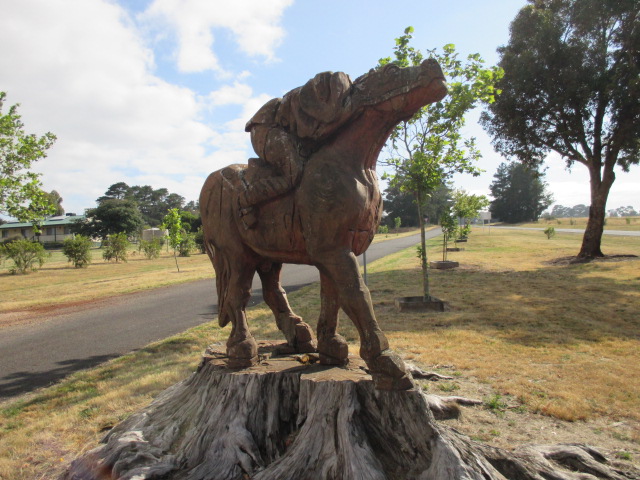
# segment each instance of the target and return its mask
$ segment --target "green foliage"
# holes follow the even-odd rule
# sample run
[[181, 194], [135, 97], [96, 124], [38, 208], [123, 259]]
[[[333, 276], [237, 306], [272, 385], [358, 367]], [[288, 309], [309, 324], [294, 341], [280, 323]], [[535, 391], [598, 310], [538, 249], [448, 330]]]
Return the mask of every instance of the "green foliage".
[[460, 389], [459, 385], [453, 382], [444, 382], [438, 384], [438, 389], [443, 392], [447, 392], [450, 393], [456, 391]]
[[162, 246], [162, 241], [158, 238], [153, 238], [151, 241], [143, 240], [140, 241], [140, 249], [144, 254], [147, 259], [155, 259], [159, 257]]
[[[494, 175], [494, 180], [490, 186], [491, 195], [495, 198], [491, 203], [490, 209], [492, 217], [508, 223], [514, 223], [532, 221], [537, 221], [541, 214], [553, 201], [552, 195], [546, 192], [546, 184], [542, 179], [545, 175], [521, 163], [500, 163], [497, 171]], [[557, 216], [554, 209], [553, 215]]]
[[168, 237], [170, 246], [175, 250], [178, 248], [183, 239], [183, 233], [180, 210], [176, 208], [169, 210], [167, 214], [164, 216], [161, 228], [167, 230], [167, 237]]
[[167, 214], [164, 216], [161, 228], [166, 229], [170, 245], [174, 252], [174, 258], [176, 263], [176, 267], [179, 273], [179, 267], [176, 255], [176, 250], [179, 249], [180, 245], [183, 241], [184, 233], [182, 226], [180, 210], [177, 207], [169, 210]]
[[494, 148], [505, 156], [536, 166], [540, 164], [552, 150], [557, 152], [570, 168], [576, 162], [584, 165], [589, 171], [591, 196], [589, 220], [579, 256], [585, 257], [602, 256], [600, 248], [606, 204], [617, 166], [624, 171], [640, 162], [640, 81], [640, 30], [638, 26], [638, 2], [633, 0], [612, 1], [592, 0], [529, 0], [529, 4], [522, 8], [511, 25], [509, 43], [499, 49], [501, 66], [506, 73], [497, 86], [503, 91], [482, 115], [481, 122], [493, 139]]
[[508, 407], [507, 403], [503, 399], [503, 397], [499, 394], [495, 394], [485, 399], [484, 404], [485, 408], [492, 411], [495, 415], [502, 416]]
[[47, 133], [40, 137], [25, 133], [23, 124], [17, 110], [19, 105], [12, 105], [7, 113], [3, 113], [2, 109], [6, 96], [6, 92], [0, 92], [0, 213], [13, 217], [23, 222], [33, 222], [36, 230], [39, 222], [46, 216], [55, 212], [55, 208], [50, 202], [48, 194], [41, 189], [40, 174], [30, 171], [34, 162], [46, 157], [47, 150], [52, 146], [56, 139], [55, 135]]
[[[390, 180], [390, 185], [413, 195], [417, 204], [419, 221], [424, 240], [424, 227], [422, 206], [433, 192], [446, 183], [456, 173], [469, 173], [477, 176], [481, 171], [474, 165], [481, 156], [474, 138], [464, 138], [460, 132], [465, 123], [465, 114], [480, 102], [493, 102], [495, 93], [494, 84], [503, 74], [499, 68], [486, 68], [479, 54], [469, 55], [465, 61], [459, 59], [453, 44], [446, 44], [441, 51], [428, 50], [426, 55], [438, 61], [448, 81], [449, 95], [444, 99], [424, 107], [411, 118], [400, 123], [394, 130], [387, 145], [389, 158], [385, 162], [394, 172], [387, 176]], [[423, 54], [410, 45], [413, 29], [409, 26], [397, 40], [394, 52], [395, 59], [384, 58], [379, 61], [380, 66], [393, 62], [402, 67], [420, 64], [424, 58]], [[422, 260], [424, 297], [429, 297], [426, 255]], [[427, 254], [423, 244], [422, 253]]]
[[133, 235], [137, 233], [142, 226], [143, 222], [142, 218], [135, 203], [130, 200], [116, 199], [103, 201], [97, 208], [88, 209], [85, 220], [78, 222], [71, 228], [73, 232], [89, 237], [98, 237], [103, 239], [111, 235], [119, 233], [124, 233], [127, 235]]
[[[401, 225], [407, 227], [419, 227], [418, 210], [414, 193], [400, 191], [400, 187], [389, 185], [384, 192], [385, 195], [383, 205], [384, 210], [386, 214], [382, 222], [391, 228], [395, 228], [395, 217], [401, 218]], [[422, 212], [423, 217], [435, 224], [443, 210], [448, 207], [451, 200], [450, 195], [451, 190], [447, 185], [443, 185], [432, 191], [428, 197], [423, 200], [419, 210]]]
[[25, 239], [20, 239], [3, 244], [0, 248], [0, 257], [7, 257], [13, 261], [13, 266], [9, 269], [12, 274], [20, 273], [25, 274], [31, 271], [37, 271], [44, 263], [49, 254], [40, 243], [35, 242]]
[[65, 210], [62, 206], [63, 199], [60, 195], [56, 190], [52, 190], [52, 191], [46, 194], [48, 198], [49, 203], [53, 206], [53, 210], [52, 214], [58, 216], [64, 215]]
[[615, 456], [618, 458], [625, 460], [630, 461], [632, 460], [632, 456], [629, 452], [623, 451], [617, 451], [619, 452], [615, 452]]
[[181, 223], [183, 228], [186, 232], [194, 233], [198, 231], [202, 224], [201, 220], [200, 215], [190, 211], [182, 210], [180, 212], [181, 219]]
[[470, 233], [471, 229], [470, 223], [474, 218], [478, 217], [480, 211], [487, 207], [490, 203], [487, 197], [483, 195], [468, 194], [465, 190], [460, 189], [453, 192], [453, 202], [452, 210], [455, 217], [463, 219], [464, 225], [458, 230], [459, 238], [467, 237]]
[[402, 220], [401, 217], [395, 217], [394, 220], [394, 227], [397, 233], [400, 228], [402, 224]]
[[86, 268], [91, 262], [92, 257], [91, 250], [93, 243], [89, 238], [81, 235], [76, 235], [72, 238], [67, 238], [64, 242], [62, 250], [64, 255], [67, 257], [69, 262], [72, 262], [75, 268]]
[[388, 234], [389, 232], [389, 227], [386, 225], [380, 225], [378, 228], [378, 234]]
[[143, 223], [153, 227], [159, 226], [162, 222], [163, 217], [167, 211], [173, 208], [181, 208], [185, 201], [184, 197], [174, 193], [170, 193], [166, 188], [155, 189], [149, 185], [139, 186], [130, 186], [123, 182], [119, 182], [110, 186], [104, 194], [96, 200], [99, 205], [114, 200], [127, 200], [136, 206], [142, 218]]
[[451, 210], [443, 212], [440, 218], [440, 223], [443, 234], [443, 261], [446, 261], [447, 257], [447, 247], [449, 242], [454, 239], [459, 235], [459, 228], [457, 220], [452, 214]]
[[549, 226], [542, 232], [548, 237], [546, 238], [550, 239], [555, 236], [555, 228], [551, 226]]
[[190, 232], [184, 232], [183, 230], [182, 239], [179, 245], [178, 250], [180, 257], [190, 257], [191, 253], [196, 247], [195, 234]]
[[103, 258], [107, 261], [113, 260], [117, 263], [120, 261], [127, 262], [128, 250], [130, 245], [126, 233], [122, 232], [120, 233], [110, 234], [103, 242], [102, 246], [103, 250]]
[[206, 251], [204, 241], [204, 233], [201, 225], [200, 227], [198, 227], [197, 231], [194, 236], [194, 240], [198, 249], [202, 254], [206, 253]]

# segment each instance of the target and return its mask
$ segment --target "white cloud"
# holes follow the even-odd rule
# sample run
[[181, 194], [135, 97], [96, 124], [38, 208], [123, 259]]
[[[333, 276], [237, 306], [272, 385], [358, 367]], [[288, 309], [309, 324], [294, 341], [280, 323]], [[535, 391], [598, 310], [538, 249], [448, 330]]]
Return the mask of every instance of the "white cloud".
[[[8, 105], [21, 102], [20, 110], [27, 132], [42, 133], [50, 131], [57, 135], [58, 140], [45, 159], [35, 165], [43, 173], [44, 188], [58, 190], [65, 200], [63, 204], [67, 210], [78, 212], [93, 206], [94, 202], [113, 182], [124, 181], [131, 185], [150, 184], [156, 188], [165, 187], [191, 200], [196, 200], [203, 181], [210, 172], [230, 163], [245, 162], [250, 152], [248, 135], [244, 131], [244, 121], [269, 98], [254, 95], [250, 87], [238, 81], [213, 92], [211, 98], [200, 97], [190, 89], [167, 82], [154, 74], [154, 52], [145, 45], [144, 40], [123, 8], [108, 0], [23, 0], [9, 4], [0, 17], [0, 44], [7, 46], [0, 57], [0, 90], [8, 92]], [[238, 119], [213, 127], [204, 121], [212, 106], [237, 105], [242, 112]]]
[[219, 89], [211, 92], [208, 96], [212, 106], [235, 105], [241, 105], [249, 100], [253, 93], [252, 89], [249, 85], [236, 82], [232, 85], [226, 85]]
[[199, 72], [209, 70], [224, 71], [213, 48], [215, 40], [214, 31], [226, 29], [232, 33], [241, 51], [250, 56], [261, 56], [268, 60], [275, 60], [275, 48], [283, 41], [284, 31], [279, 23], [285, 9], [292, 4], [293, 0], [238, 0], [231, 2], [224, 0], [155, 0], [141, 16], [140, 20], [154, 23], [161, 22], [175, 33], [178, 43], [176, 58], [179, 70], [183, 72]]

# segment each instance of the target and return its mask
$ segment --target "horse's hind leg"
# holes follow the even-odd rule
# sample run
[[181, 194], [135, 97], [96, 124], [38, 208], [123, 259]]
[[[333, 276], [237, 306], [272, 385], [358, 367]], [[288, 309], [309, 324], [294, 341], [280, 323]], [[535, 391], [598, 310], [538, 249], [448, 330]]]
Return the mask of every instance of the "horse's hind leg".
[[303, 353], [310, 352], [315, 352], [316, 348], [312, 330], [308, 324], [302, 321], [302, 318], [295, 314], [292, 310], [288, 302], [285, 292], [280, 283], [280, 275], [282, 267], [282, 263], [267, 263], [257, 269], [262, 282], [264, 300], [273, 312], [278, 327], [284, 334], [288, 344], [295, 352]]
[[255, 265], [237, 261], [232, 267], [229, 279], [228, 289], [225, 295], [225, 313], [231, 317], [232, 330], [227, 342], [228, 366], [232, 368], [245, 368], [256, 364], [258, 360], [258, 353], [257, 344], [249, 330], [245, 310], [250, 298], [252, 281], [255, 270]]
[[318, 352], [320, 356], [320, 363], [327, 365], [342, 365], [346, 363], [348, 358], [348, 345], [345, 339], [337, 333], [339, 313], [339, 301], [337, 292], [333, 283], [327, 275], [321, 273], [321, 309], [317, 327], [318, 341]]
[[334, 285], [338, 296], [340, 306], [353, 322], [360, 334], [360, 356], [364, 359], [372, 374], [377, 388], [384, 390], [403, 390], [412, 388], [413, 384], [407, 372], [403, 361], [395, 354], [389, 350], [388, 340], [379, 327], [374, 314], [370, 293], [359, 272], [357, 260], [354, 254], [349, 251], [326, 251], [322, 257], [317, 256], [318, 265], [322, 273], [328, 276]]

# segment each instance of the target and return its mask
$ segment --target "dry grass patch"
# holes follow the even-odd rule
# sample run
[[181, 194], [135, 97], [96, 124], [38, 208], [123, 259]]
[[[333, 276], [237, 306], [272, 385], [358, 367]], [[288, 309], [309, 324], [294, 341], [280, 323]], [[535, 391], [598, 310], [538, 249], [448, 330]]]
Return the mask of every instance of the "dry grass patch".
[[0, 306], [0, 312], [5, 312], [57, 305], [89, 301], [121, 294], [212, 277], [213, 270], [206, 254], [194, 254], [190, 257], [179, 257], [180, 272], [178, 274], [172, 252], [164, 251], [159, 259], [149, 260], [136, 250], [130, 252], [129, 261], [125, 263], [105, 262], [102, 258], [102, 251], [98, 249], [92, 250], [93, 261], [87, 268], [75, 269], [61, 253], [56, 251], [38, 272], [22, 275], [13, 275], [4, 270], [0, 271], [0, 296], [3, 300]]
[[[494, 232], [490, 234], [474, 233], [465, 251], [454, 256], [464, 267], [453, 271], [431, 271], [433, 294], [451, 303], [453, 311], [442, 314], [397, 314], [392, 307], [393, 296], [399, 293], [392, 287], [402, 281], [415, 287], [407, 295], [419, 293], [419, 272], [410, 251], [404, 255], [405, 265], [399, 262], [371, 277], [371, 286], [382, 328], [388, 333], [393, 345], [403, 351], [407, 357], [427, 365], [451, 365], [469, 375], [491, 383], [499, 393], [513, 396], [529, 409], [566, 420], [586, 419], [598, 416], [625, 417], [640, 421], [640, 386], [631, 379], [640, 378], [640, 319], [636, 316], [640, 305], [640, 259], [566, 266], [551, 266], [546, 263], [555, 257], [575, 253], [580, 240], [573, 236], [559, 236], [550, 241], [528, 232]], [[633, 241], [607, 238], [603, 247], [612, 253], [640, 254], [640, 238]]]

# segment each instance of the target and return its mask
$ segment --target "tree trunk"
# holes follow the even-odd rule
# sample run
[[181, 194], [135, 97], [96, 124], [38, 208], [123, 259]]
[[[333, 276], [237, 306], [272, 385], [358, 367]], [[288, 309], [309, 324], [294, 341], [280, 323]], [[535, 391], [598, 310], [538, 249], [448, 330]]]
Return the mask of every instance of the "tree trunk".
[[178, 273], [180, 273], [179, 267], [177, 259], [176, 251], [174, 248], [174, 258]]
[[256, 479], [267, 480], [372, 480], [395, 479], [450, 480], [517, 480], [640, 479], [640, 471], [610, 465], [603, 456], [591, 448], [579, 445], [532, 447], [509, 451], [482, 445], [436, 422], [420, 389], [393, 392], [376, 390], [360, 359], [351, 356], [348, 367], [329, 367], [307, 363], [312, 356], [276, 356], [262, 345], [260, 365], [245, 370], [227, 369], [222, 351], [208, 351], [196, 374], [163, 392], [147, 409], [133, 415], [113, 429], [100, 446], [74, 461], [61, 478], [67, 480], [117, 479], [214, 480]]
[[430, 289], [427, 265], [428, 265], [427, 258], [425, 225], [424, 214], [422, 210], [422, 197], [419, 191], [417, 194], [417, 204], [421, 237], [421, 254], [420, 256], [422, 273], [423, 293], [423, 301], [428, 302], [431, 300]]
[[601, 243], [604, 227], [606, 211], [606, 205], [610, 189], [615, 178], [613, 171], [609, 172], [605, 170], [604, 179], [600, 180], [600, 171], [594, 167], [589, 169], [590, 175], [591, 204], [589, 210], [589, 216], [578, 258], [587, 259], [591, 259], [604, 256], [601, 250]]

